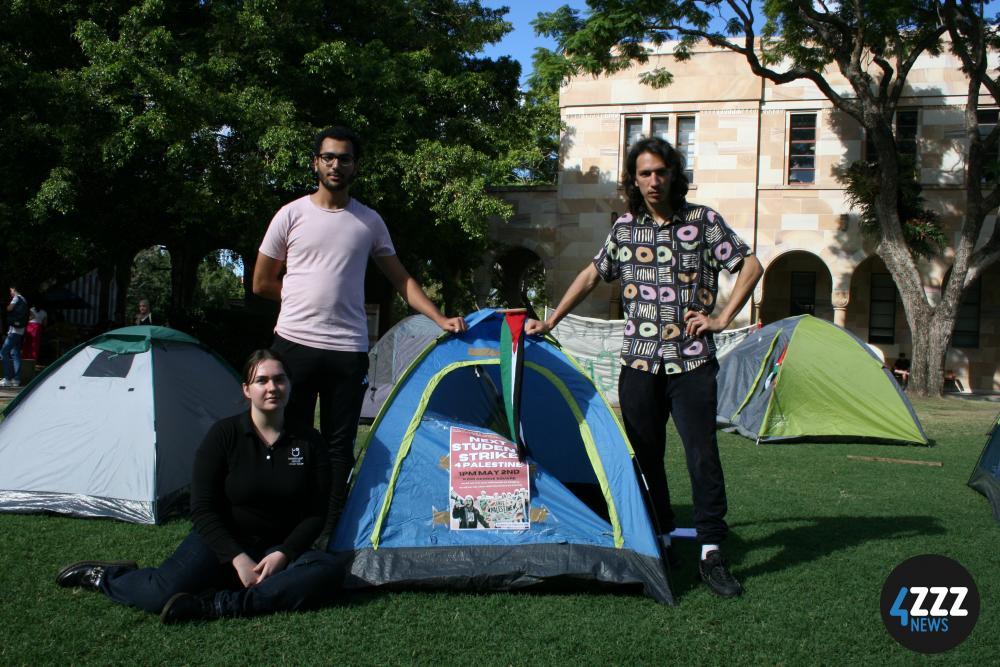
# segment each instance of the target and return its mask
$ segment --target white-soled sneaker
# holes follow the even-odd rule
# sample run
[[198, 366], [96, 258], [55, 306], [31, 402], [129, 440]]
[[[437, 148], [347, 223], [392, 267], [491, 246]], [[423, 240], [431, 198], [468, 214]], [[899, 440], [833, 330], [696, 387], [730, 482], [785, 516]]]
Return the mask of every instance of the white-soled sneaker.
[[717, 549], [709, 552], [705, 559], [700, 560], [699, 571], [702, 579], [713, 593], [725, 598], [733, 598], [743, 594], [743, 587], [730, 572], [722, 555]]

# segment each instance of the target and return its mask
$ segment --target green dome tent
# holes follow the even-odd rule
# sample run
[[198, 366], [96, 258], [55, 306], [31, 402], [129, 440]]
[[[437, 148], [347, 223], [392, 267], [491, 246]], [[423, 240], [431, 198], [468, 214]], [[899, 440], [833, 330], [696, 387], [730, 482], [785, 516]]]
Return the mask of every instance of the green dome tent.
[[747, 338], [720, 360], [717, 421], [720, 427], [734, 430], [759, 442], [818, 440], [867, 440], [884, 442], [927, 444], [927, 439], [911, 405], [889, 371], [863, 342], [851, 333], [825, 320], [805, 315], [784, 319], [764, 327]]

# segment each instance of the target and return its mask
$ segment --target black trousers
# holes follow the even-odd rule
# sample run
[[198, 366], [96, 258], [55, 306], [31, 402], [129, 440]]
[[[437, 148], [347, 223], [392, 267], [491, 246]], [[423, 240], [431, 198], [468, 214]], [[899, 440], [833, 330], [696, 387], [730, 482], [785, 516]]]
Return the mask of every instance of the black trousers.
[[332, 478], [331, 482], [331, 501], [327, 519], [327, 529], [334, 527], [346, 500], [346, 486], [355, 461], [354, 448], [364, 394], [368, 384], [367, 376], [369, 361], [367, 353], [318, 349], [295, 343], [276, 335], [271, 349], [282, 355], [291, 384], [291, 397], [284, 413], [288, 426], [313, 427], [317, 398], [320, 406], [320, 433], [329, 446]]
[[[128, 570], [118, 567], [109, 568], [99, 590], [116, 602], [140, 608], [152, 613], [159, 613], [172, 595], [179, 593], [201, 594], [214, 589], [213, 603], [219, 616], [252, 616], [276, 612], [314, 608], [331, 601], [336, 590], [339, 573], [327, 554], [316, 551], [307, 551], [263, 582], [249, 588], [244, 588], [231, 564], [219, 562], [215, 554], [196, 531], [192, 530], [185, 539], [159, 567]], [[248, 555], [258, 560], [271, 550], [248, 551]]]
[[685, 451], [686, 462], [691, 482], [695, 526], [699, 543], [721, 544], [729, 531], [724, 519], [727, 509], [725, 485], [716, 436], [716, 414], [718, 361], [713, 359], [697, 369], [676, 375], [654, 374], [622, 366], [619, 379], [619, 397], [625, 429], [649, 488], [649, 498], [662, 534], [676, 529], [674, 513], [671, 504], [664, 462], [667, 423], [672, 415]]

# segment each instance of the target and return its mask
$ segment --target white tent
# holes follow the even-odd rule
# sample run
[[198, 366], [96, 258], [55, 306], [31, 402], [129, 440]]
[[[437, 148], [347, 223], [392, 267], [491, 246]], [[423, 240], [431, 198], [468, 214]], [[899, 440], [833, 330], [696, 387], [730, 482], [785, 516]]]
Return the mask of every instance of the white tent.
[[[574, 357], [612, 406], [619, 406], [618, 379], [621, 368], [620, 353], [623, 342], [625, 320], [605, 320], [568, 314], [552, 331], [552, 336], [558, 340], [562, 349]], [[721, 358], [751, 333], [757, 330], [756, 325], [714, 333], [717, 357]], [[546, 307], [546, 317], [551, 316], [553, 309]]]
[[192, 337], [168, 328], [143, 326], [122, 328], [102, 335], [70, 351], [42, 373], [7, 407], [0, 429], [0, 511], [21, 512], [49, 511], [80, 516], [105, 516], [138, 523], [158, 523], [185, 495], [190, 483], [194, 453], [211, 424], [246, 407], [237, 376], [227, 364]]
[[364, 397], [361, 414], [362, 423], [372, 423], [386, 400], [403, 374], [416, 357], [427, 348], [428, 344], [442, 334], [441, 328], [425, 315], [410, 315], [396, 323], [369, 351], [369, 386]]
[[[369, 351], [369, 387], [362, 402], [361, 423], [372, 423], [383, 405], [409, 366], [430, 342], [441, 335], [441, 330], [432, 320], [422, 315], [413, 315], [405, 318], [392, 327]], [[551, 335], [559, 341], [561, 348], [575, 359], [612, 406], [619, 406], [617, 386], [620, 369], [620, 352], [623, 340], [625, 320], [605, 320], [568, 314], [553, 330]], [[717, 357], [721, 358], [759, 327], [755, 325], [716, 333], [714, 337]], [[546, 307], [546, 318], [554, 311]]]

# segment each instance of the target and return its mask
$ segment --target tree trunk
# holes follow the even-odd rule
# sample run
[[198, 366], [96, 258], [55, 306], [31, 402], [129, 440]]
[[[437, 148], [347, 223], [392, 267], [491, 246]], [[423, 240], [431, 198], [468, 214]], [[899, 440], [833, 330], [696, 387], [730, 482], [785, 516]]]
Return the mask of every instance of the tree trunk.
[[115, 274], [118, 293], [115, 305], [113, 320], [122, 326], [127, 326], [133, 324], [129, 314], [125, 312], [131, 285], [132, 269], [134, 253], [129, 253], [115, 261]]
[[115, 273], [115, 268], [113, 264], [102, 264], [98, 268], [99, 287], [98, 308], [98, 325], [104, 330], [108, 330], [114, 328], [114, 315], [110, 302], [111, 296], [111, 285], [112, 279]]
[[940, 330], [946, 321], [954, 322], [954, 311], [948, 316], [949, 305], [952, 312], [958, 307], [949, 299], [942, 298], [940, 304], [931, 304], [913, 255], [907, 244], [899, 216], [899, 178], [891, 136], [883, 137], [876, 135], [875, 142], [880, 151], [880, 158], [886, 157], [879, 179], [879, 189], [874, 204], [879, 224], [881, 238], [876, 251], [883, 260], [893, 279], [900, 296], [911, 335], [912, 344], [910, 373], [907, 388], [908, 393], [923, 396], [940, 396], [943, 388], [942, 366], [949, 336], [942, 341]]
[[439, 295], [441, 302], [439, 305], [441, 311], [448, 316], [454, 316], [460, 308], [456, 305], [460, 302], [459, 291], [461, 283], [461, 269], [452, 269], [441, 272], [443, 273]]
[[900, 291], [911, 332], [912, 346], [910, 377], [907, 388], [908, 393], [919, 396], [941, 396], [943, 392], [945, 358], [951, 339], [958, 308], [957, 300], [947, 299], [932, 307], [928, 306], [922, 296], [917, 303], [913, 303], [913, 296]]
[[256, 254], [244, 250], [240, 250], [241, 258], [243, 262], [243, 272], [242, 283], [244, 294], [244, 302], [247, 306], [251, 303], [253, 296], [253, 275], [255, 268], [256, 258]]
[[197, 269], [203, 254], [190, 243], [182, 243], [175, 246], [168, 246], [171, 259], [171, 296], [169, 318], [169, 326], [183, 330], [188, 330], [190, 323], [190, 313], [197, 284]]

